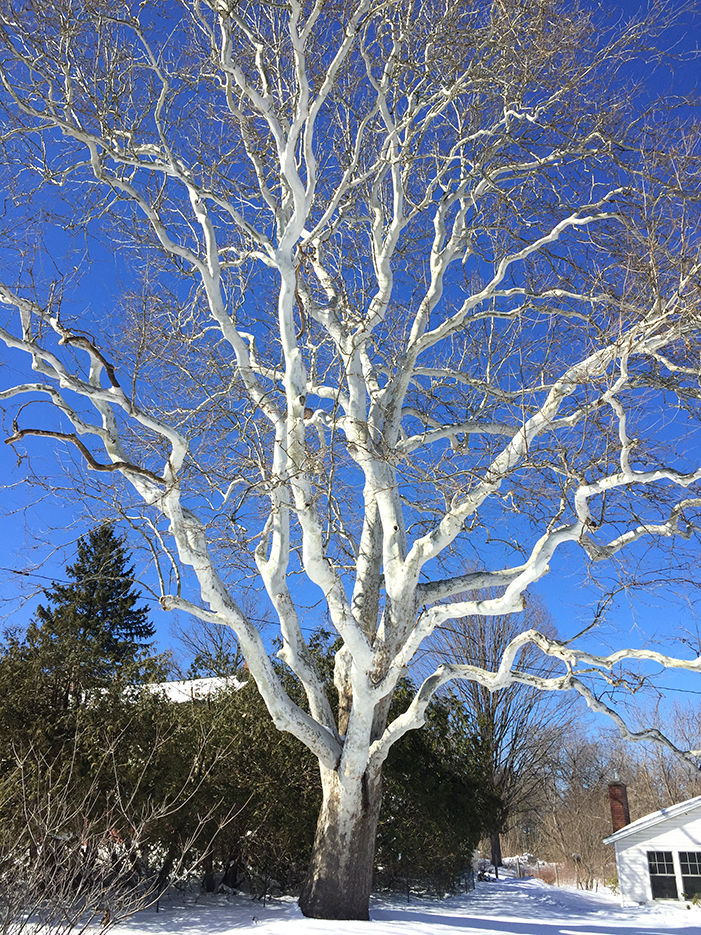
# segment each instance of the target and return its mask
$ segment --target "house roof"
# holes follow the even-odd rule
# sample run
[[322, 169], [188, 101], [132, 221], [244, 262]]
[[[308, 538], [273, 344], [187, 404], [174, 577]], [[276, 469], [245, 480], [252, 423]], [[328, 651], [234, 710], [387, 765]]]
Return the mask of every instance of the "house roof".
[[168, 700], [179, 703], [206, 698], [218, 692], [229, 689], [240, 690], [246, 683], [239, 680], [233, 676], [228, 677], [210, 677], [146, 684], [143, 688], [155, 694], [163, 694]]
[[667, 820], [681, 816], [687, 813], [701, 808], [701, 795], [649, 814], [625, 826], [603, 840], [605, 844], [613, 844], [630, 835], [643, 831]]

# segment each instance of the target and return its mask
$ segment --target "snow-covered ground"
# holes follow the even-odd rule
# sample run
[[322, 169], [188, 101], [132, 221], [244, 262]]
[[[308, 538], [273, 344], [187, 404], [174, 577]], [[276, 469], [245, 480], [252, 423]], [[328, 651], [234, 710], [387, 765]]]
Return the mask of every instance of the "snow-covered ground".
[[244, 897], [229, 901], [222, 897], [204, 898], [187, 905], [165, 904], [158, 913], [150, 909], [117, 928], [115, 935], [279, 935], [667, 935], [701, 935], [701, 909], [687, 909], [663, 903], [643, 908], [621, 908], [616, 898], [608, 894], [593, 894], [552, 887], [537, 880], [507, 880], [479, 884], [474, 893], [441, 901], [406, 900], [373, 900], [370, 923], [321, 921], [303, 919], [293, 899], [272, 900], [265, 907]]

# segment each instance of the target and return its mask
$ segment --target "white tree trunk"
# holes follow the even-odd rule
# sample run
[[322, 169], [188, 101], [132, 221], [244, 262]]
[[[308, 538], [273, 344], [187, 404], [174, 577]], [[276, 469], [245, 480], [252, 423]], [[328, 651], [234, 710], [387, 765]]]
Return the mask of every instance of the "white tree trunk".
[[300, 907], [306, 916], [317, 918], [368, 920], [369, 916], [369, 900], [372, 884], [376, 833], [381, 803], [381, 770], [368, 770], [360, 777], [341, 777], [337, 771], [321, 767], [323, 796], [308, 877], [300, 898]]

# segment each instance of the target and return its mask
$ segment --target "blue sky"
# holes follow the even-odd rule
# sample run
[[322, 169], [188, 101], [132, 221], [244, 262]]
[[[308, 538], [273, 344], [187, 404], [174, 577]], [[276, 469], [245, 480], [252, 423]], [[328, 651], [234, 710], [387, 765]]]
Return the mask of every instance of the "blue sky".
[[[0, 445], [0, 501], [3, 510], [0, 565], [3, 582], [0, 592], [0, 613], [5, 624], [24, 626], [30, 619], [42, 589], [53, 578], [61, 578], [66, 563], [72, 558], [76, 538], [87, 530], [90, 524], [69, 492], [56, 496], [25, 483], [26, 463], [19, 463], [11, 447]], [[596, 634], [596, 648], [602, 651], [613, 646], [648, 644], [682, 627], [694, 632], [701, 624], [698, 609], [682, 586], [665, 587], [664, 582], [650, 591], [622, 593], [608, 610], [605, 622]], [[589, 623], [600, 599], [597, 587], [587, 583], [582, 553], [573, 545], [555, 555], [550, 575], [536, 586], [536, 593], [542, 598], [563, 637], [570, 635]], [[68, 464], [73, 456], [53, 442], [39, 439], [27, 441], [33, 473], [50, 482], [65, 483], [55, 470], [56, 458]], [[101, 282], [100, 301], [107, 302], [119, 294], [119, 269], [114, 258], [92, 245], [91, 289]], [[661, 67], [655, 76], [656, 87], [667, 85], [682, 92], [698, 85], [699, 72], [697, 62], [688, 61], [673, 68]], [[172, 615], [163, 613], [145, 589], [144, 598], [149, 602], [161, 647], [171, 646]], [[699, 20], [690, 13], [671, 35], [680, 51], [693, 49], [696, 40], [692, 25]], [[695, 698], [697, 679], [690, 676], [667, 677], [667, 687], [683, 697]], [[138, 552], [134, 559], [145, 586], [153, 585], [153, 576], [144, 557]], [[25, 366], [16, 358], [0, 375], [5, 386], [13, 380], [13, 370], [22, 375]], [[627, 2], [606, 4], [610, 11], [617, 9], [626, 14], [639, 10], [640, 4]], [[89, 304], [96, 298], [76, 288], [74, 302]], [[11, 434], [11, 418], [5, 417], [4, 434]], [[81, 245], [75, 244], [76, 257]]]

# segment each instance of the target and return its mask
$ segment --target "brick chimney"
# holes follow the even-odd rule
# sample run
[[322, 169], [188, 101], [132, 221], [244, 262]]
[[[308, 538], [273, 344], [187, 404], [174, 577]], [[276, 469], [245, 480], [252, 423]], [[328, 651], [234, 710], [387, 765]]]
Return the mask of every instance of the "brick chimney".
[[626, 785], [619, 781], [615, 781], [608, 784], [608, 794], [612, 820], [613, 834], [630, 823], [630, 815], [627, 794]]

